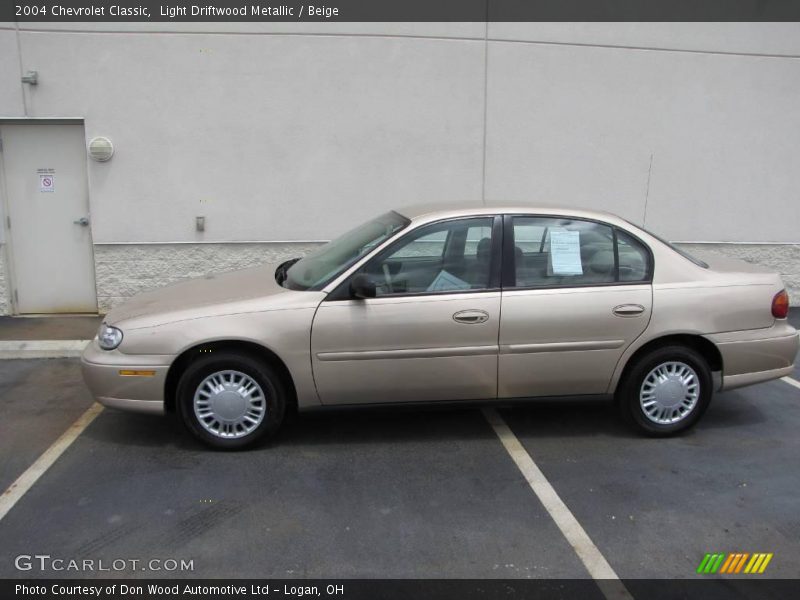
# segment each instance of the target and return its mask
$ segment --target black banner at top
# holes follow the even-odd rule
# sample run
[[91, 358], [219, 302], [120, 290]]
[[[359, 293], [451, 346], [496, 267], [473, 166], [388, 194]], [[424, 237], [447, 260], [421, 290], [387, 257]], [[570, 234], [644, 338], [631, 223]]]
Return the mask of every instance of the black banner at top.
[[320, 0], [309, 2], [295, 0], [0, 0], [0, 21], [17, 21], [21, 23], [52, 22], [201, 22], [218, 21], [241, 22], [367, 22], [371, 21], [392, 22], [587, 22], [640, 21], [663, 22], [720, 21], [800, 21], [800, 0]]

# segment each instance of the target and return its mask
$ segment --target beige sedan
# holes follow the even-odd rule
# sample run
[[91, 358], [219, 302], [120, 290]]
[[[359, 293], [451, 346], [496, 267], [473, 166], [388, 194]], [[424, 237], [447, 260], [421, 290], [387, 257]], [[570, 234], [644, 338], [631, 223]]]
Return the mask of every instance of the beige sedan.
[[686, 254], [656, 236], [614, 215], [584, 210], [514, 206], [426, 206], [383, 214], [300, 259], [192, 280], [140, 295], [110, 312], [82, 358], [84, 378], [98, 401], [110, 407], [147, 412], [177, 412], [195, 436], [216, 447], [240, 447], [275, 433], [288, 411], [335, 406], [421, 402], [486, 402], [564, 396], [613, 397], [625, 419], [649, 435], [671, 435], [695, 424], [708, 406], [713, 393], [789, 375], [798, 349], [798, 332], [786, 322], [789, 300], [778, 275], [748, 263], [719, 259], [709, 265]]

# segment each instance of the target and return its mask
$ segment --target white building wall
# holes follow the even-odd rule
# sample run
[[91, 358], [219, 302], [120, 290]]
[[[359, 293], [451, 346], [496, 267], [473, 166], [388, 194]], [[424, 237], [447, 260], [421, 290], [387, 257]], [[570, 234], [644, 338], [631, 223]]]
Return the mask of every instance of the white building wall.
[[[83, 117], [88, 138], [101, 134], [113, 140], [117, 152], [109, 163], [88, 163], [99, 306], [104, 311], [131, 294], [176, 278], [242, 266], [308, 250], [308, 242], [329, 239], [353, 223], [391, 207], [420, 201], [474, 199], [582, 205], [610, 210], [678, 241], [715, 243], [705, 249], [764, 263], [782, 272], [800, 303], [800, 169], [795, 168], [800, 151], [800, 24], [538, 24], [534, 23], [304, 24], [75, 23], [0, 25], [0, 117]], [[20, 73], [30, 68], [39, 71], [39, 86], [21, 85]], [[197, 215], [206, 216], [206, 232], [194, 231]]]

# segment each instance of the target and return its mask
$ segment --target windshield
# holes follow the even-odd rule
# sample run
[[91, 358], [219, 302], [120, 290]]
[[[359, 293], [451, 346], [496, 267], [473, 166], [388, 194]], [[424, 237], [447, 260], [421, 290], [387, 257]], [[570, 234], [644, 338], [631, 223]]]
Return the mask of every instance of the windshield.
[[282, 283], [284, 287], [295, 290], [319, 290], [332, 279], [352, 265], [362, 256], [406, 226], [410, 221], [397, 213], [392, 211], [363, 224], [334, 240], [313, 251], [292, 265], [286, 272], [286, 276]]

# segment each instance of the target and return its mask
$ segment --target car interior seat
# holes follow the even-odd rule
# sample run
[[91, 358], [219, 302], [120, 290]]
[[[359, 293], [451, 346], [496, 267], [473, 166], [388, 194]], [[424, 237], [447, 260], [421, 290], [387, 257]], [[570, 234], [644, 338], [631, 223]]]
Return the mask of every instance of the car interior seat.
[[480, 239], [477, 245], [475, 263], [467, 270], [466, 279], [473, 288], [479, 288], [486, 287], [489, 281], [489, 277], [491, 250], [491, 239], [487, 237]]

